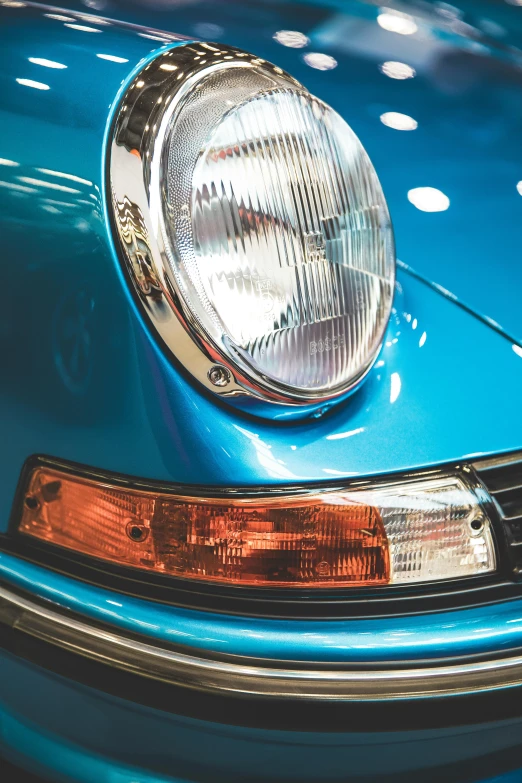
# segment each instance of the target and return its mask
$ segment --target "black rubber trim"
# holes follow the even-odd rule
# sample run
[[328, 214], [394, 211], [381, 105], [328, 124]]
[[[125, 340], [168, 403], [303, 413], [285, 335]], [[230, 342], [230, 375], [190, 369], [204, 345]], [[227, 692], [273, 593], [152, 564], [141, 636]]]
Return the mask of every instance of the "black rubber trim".
[[233, 585], [220, 585], [162, 575], [111, 564], [23, 536], [17, 530], [29, 475], [37, 466], [46, 466], [93, 479], [109, 481], [121, 487], [222, 498], [245, 495], [280, 495], [329, 489], [368, 486], [375, 480], [416, 478], [439, 475], [448, 471], [468, 470], [467, 466], [442, 466], [434, 469], [346, 482], [317, 482], [308, 484], [270, 487], [223, 488], [188, 485], [180, 486], [115, 474], [37, 454], [27, 460], [22, 471], [14, 502], [7, 536], [0, 536], [0, 549], [64, 575], [120, 593], [168, 604], [220, 613], [292, 619], [301, 618], [319, 618], [401, 616], [411, 614], [422, 614], [484, 605], [522, 597], [522, 586], [512, 581], [510, 570], [506, 565], [506, 546], [503, 529], [494, 504], [488, 504], [487, 511], [492, 521], [499, 569], [494, 575], [445, 581], [438, 584], [410, 585], [395, 585], [369, 588], [308, 589], [251, 588]]

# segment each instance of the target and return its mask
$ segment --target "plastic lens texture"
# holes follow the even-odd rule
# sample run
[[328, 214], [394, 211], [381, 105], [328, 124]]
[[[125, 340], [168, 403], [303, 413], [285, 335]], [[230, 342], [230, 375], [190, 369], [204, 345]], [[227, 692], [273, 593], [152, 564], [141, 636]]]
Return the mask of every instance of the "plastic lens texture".
[[187, 578], [246, 585], [341, 587], [432, 581], [486, 573], [495, 570], [495, 552], [490, 525], [472, 492], [457, 476], [338, 492], [273, 498], [213, 499], [192, 498], [137, 490], [79, 477], [49, 468], [37, 468], [29, 480], [20, 529], [23, 534], [116, 564]]
[[378, 351], [389, 316], [393, 292], [395, 263], [393, 238], [387, 206], [375, 170], [355, 134], [336, 112], [289, 80], [258, 68], [228, 68], [210, 73], [179, 99], [166, 136], [160, 190], [166, 194], [163, 204], [163, 230], [170, 267], [187, 306], [207, 338], [234, 368], [280, 392], [291, 391], [307, 399], [323, 398], [342, 392], [365, 373]]

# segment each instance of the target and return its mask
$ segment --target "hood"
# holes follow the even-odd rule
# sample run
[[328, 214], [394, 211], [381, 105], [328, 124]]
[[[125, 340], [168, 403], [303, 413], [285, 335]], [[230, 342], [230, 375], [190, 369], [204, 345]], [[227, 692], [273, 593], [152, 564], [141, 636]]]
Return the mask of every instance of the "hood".
[[[386, 193], [395, 229], [398, 258], [420, 276], [439, 285], [473, 311], [493, 322], [514, 340], [522, 340], [522, 309], [518, 306], [522, 282], [522, 54], [522, 10], [514, 5], [473, 2], [458, 7], [444, 3], [396, 5], [393, 9], [348, 0], [304, 2], [236, 2], [229, 0], [83, 0], [62, 5], [186, 35], [236, 45], [278, 64], [339, 111], [358, 134], [374, 162]], [[444, 211], [423, 212], [408, 200], [409, 190], [430, 187], [444, 193]], [[415, 130], [397, 130], [382, 123], [381, 116], [389, 112], [399, 112], [417, 122]], [[402, 62], [414, 69], [414, 78], [394, 79], [382, 72], [383, 62]], [[310, 40], [303, 48], [294, 48], [295, 37], [276, 34], [282, 31], [298, 31]]]

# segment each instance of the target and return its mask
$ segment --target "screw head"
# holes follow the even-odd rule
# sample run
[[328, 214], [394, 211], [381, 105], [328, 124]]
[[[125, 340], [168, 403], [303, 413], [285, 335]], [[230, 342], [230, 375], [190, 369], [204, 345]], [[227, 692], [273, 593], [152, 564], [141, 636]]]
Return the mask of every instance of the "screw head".
[[143, 542], [148, 536], [149, 529], [142, 524], [142, 523], [132, 520], [127, 523], [126, 528], [126, 532], [129, 538], [134, 541], [138, 543]]
[[29, 495], [25, 497], [25, 504], [27, 508], [31, 510], [35, 510], [38, 509], [40, 504], [37, 498], [33, 496]]
[[484, 522], [482, 521], [484, 520], [479, 517], [474, 519], [470, 522], [470, 526], [472, 531], [472, 535], [477, 535], [482, 531]]
[[223, 387], [227, 385], [231, 382], [231, 375], [227, 368], [221, 365], [217, 365], [212, 366], [208, 372], [208, 377], [210, 381], [214, 386]]

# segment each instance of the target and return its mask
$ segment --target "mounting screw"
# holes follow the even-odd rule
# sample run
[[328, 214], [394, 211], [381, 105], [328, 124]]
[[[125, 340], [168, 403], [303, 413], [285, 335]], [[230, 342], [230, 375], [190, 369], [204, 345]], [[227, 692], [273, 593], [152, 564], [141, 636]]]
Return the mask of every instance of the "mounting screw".
[[216, 386], [221, 387], [228, 385], [231, 381], [231, 375], [227, 368], [221, 365], [217, 365], [212, 366], [208, 372], [208, 377], [211, 383]]
[[28, 495], [25, 499], [25, 504], [28, 509], [32, 510], [36, 510], [39, 506], [40, 505], [38, 500], [35, 496]]
[[146, 526], [141, 523], [130, 520], [126, 526], [126, 532], [129, 538], [135, 542], [139, 543], [143, 542], [147, 538], [149, 530]]
[[474, 534], [478, 534], [482, 531], [483, 527], [483, 520], [480, 518], [475, 518], [477, 519], [473, 519], [470, 523], [470, 526]]

